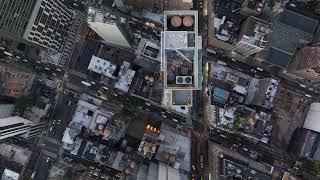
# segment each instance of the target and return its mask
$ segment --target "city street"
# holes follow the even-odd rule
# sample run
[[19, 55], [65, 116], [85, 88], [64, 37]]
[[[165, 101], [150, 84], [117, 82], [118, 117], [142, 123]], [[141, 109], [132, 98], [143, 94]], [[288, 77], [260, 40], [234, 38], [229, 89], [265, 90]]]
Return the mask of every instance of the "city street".
[[72, 118], [73, 113], [75, 109], [78, 99], [74, 97], [75, 93], [69, 92], [65, 95], [67, 96], [58, 95], [57, 101], [54, 109], [53, 110], [52, 117], [49, 117], [50, 121], [49, 126], [46, 132], [47, 134], [39, 141], [42, 142], [42, 148], [35, 170], [35, 175], [34, 180], [42, 180], [47, 178], [49, 171], [52, 165], [57, 159], [59, 157], [59, 153], [62, 152], [61, 140], [65, 129], [68, 125]]

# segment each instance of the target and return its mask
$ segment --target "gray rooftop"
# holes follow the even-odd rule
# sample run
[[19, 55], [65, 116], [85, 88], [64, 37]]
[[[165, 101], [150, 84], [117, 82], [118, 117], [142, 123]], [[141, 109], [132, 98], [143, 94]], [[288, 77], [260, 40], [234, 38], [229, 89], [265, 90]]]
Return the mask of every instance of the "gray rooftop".
[[285, 9], [280, 18], [280, 22], [301, 30], [305, 32], [313, 34], [318, 24], [318, 21], [316, 20], [305, 16], [289, 10]]
[[276, 49], [278, 48], [271, 47], [269, 50], [267, 58], [267, 61], [271, 63], [279, 66], [284, 68], [288, 68], [287, 67], [291, 59], [292, 55], [285, 52], [280, 49]]
[[263, 173], [257, 170], [250, 167], [249, 166], [247, 163], [231, 157], [224, 155], [222, 159], [221, 157], [220, 164], [220, 172], [221, 176], [228, 177], [227, 179], [232, 179], [232, 177], [238, 177], [242, 179], [252, 179], [267, 180], [271, 180], [272, 178], [270, 175]]
[[[314, 36], [313, 31], [318, 22], [317, 21], [296, 13], [288, 10], [284, 10], [279, 16], [275, 18], [272, 24], [272, 32], [270, 36], [269, 42], [264, 50], [260, 51], [256, 56], [284, 68], [288, 66], [292, 55], [294, 55], [299, 44], [303, 42], [311, 42]], [[306, 22], [306, 27], [302, 27], [302, 22]]]

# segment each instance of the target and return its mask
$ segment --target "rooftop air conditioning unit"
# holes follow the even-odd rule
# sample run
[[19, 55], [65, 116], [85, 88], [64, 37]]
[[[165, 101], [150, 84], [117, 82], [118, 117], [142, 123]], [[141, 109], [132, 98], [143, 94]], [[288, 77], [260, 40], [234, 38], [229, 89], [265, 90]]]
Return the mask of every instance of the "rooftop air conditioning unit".
[[176, 84], [192, 84], [192, 76], [176, 76]]

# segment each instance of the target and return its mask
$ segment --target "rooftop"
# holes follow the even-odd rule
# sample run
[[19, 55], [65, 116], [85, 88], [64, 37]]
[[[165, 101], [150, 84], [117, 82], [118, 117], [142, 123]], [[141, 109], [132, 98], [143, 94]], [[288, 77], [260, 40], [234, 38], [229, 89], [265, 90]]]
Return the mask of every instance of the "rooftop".
[[95, 112], [98, 107], [95, 105], [94, 105], [82, 100], [79, 100], [77, 106], [77, 107], [69, 126], [77, 130], [81, 130], [82, 127], [89, 128], [89, 126], [92, 120], [94, 112]]
[[2, 175], [2, 178], [0, 179], [5, 180], [18, 180], [19, 176], [19, 174], [15, 172], [8, 169], [5, 169]]
[[269, 39], [269, 35], [271, 32], [271, 23], [267, 22], [252, 16], [250, 16], [247, 20], [245, 27], [243, 27], [241, 35], [243, 35], [241, 39], [242, 40], [259, 47], [264, 48]]
[[318, 20], [313, 19], [305, 16], [296, 12], [286, 9], [285, 8], [282, 14], [282, 15], [279, 20], [280, 20], [281, 23], [285, 24], [303, 31], [304, 32], [312, 34], [314, 34], [317, 26], [318, 24]]
[[200, 68], [200, 56], [198, 56], [199, 51], [202, 47], [200, 38], [198, 35], [198, 16], [197, 11], [164, 11], [164, 27], [165, 31], [161, 33], [162, 47], [162, 65], [161, 67], [164, 72], [164, 85], [165, 89], [198, 89], [199, 84], [198, 80]]
[[242, 5], [243, 0], [221, 0], [217, 1], [214, 1], [215, 4], [214, 9], [214, 16], [213, 23], [215, 30], [215, 34], [216, 38], [227, 43], [232, 44], [237, 41], [238, 37], [237, 36], [237, 32], [239, 28], [240, 22], [240, 12]]
[[281, 14], [275, 17], [272, 23], [272, 31], [269, 42], [264, 50], [260, 51], [257, 55], [257, 57], [283, 68], [287, 68], [288, 64], [289, 64], [292, 57], [295, 53], [299, 44], [303, 44], [311, 42], [313, 40], [315, 28], [318, 23], [318, 21], [292, 11], [285, 9]]
[[[190, 153], [191, 146], [191, 142], [190, 138], [180, 134], [173, 132], [168, 129], [161, 128], [160, 135], [158, 136], [163, 137], [163, 143], [160, 144], [156, 158], [157, 159], [162, 162], [166, 163], [174, 163], [171, 165], [177, 165], [178, 162], [179, 166], [175, 167], [175, 168], [183, 170], [188, 172], [190, 171], [191, 161], [191, 151]], [[171, 158], [169, 158], [170, 156], [175, 157], [175, 161], [173, 162]]]
[[135, 75], [135, 71], [130, 69], [130, 63], [124, 60], [123, 65], [122, 65], [117, 78], [117, 82], [115, 84], [115, 88], [119, 89], [125, 92], [128, 92], [134, 76]]
[[269, 175], [261, 172], [249, 166], [249, 164], [245, 162], [233, 158], [226, 155], [221, 155], [220, 158], [219, 167], [220, 165], [220, 173], [222, 176], [233, 177], [238, 177], [242, 179], [251, 179], [256, 178], [266, 180], [271, 180], [272, 178], [273, 177]]
[[14, 145], [5, 143], [1, 143], [0, 146], [0, 156], [7, 158], [12, 161], [16, 162], [24, 166], [25, 165], [26, 165], [28, 161], [31, 154], [31, 151], [27, 149], [19, 147], [19, 146]]
[[89, 27], [93, 29], [106, 43], [126, 48], [131, 48], [131, 46], [123, 31], [121, 31], [120, 22], [117, 22], [118, 18], [113, 15], [109, 14], [111, 13], [101, 11], [93, 8], [89, 8], [88, 15], [88, 21]]
[[139, 54], [140, 54], [145, 57], [156, 61], [161, 61], [160, 50], [160, 45], [154, 42], [144, 38], [141, 38], [138, 48], [136, 49], [136, 53]]
[[114, 78], [114, 74], [116, 70], [116, 65], [114, 64], [112, 64], [108, 61], [101, 58], [97, 57], [93, 55], [90, 61], [88, 68], [88, 70], [95, 72], [102, 75], [106, 76], [110, 78]]
[[192, 104], [192, 91], [188, 90], [173, 90], [172, 93], [172, 102], [173, 100], [172, 104], [174, 105], [181, 106], [183, 105], [184, 106], [191, 106]]

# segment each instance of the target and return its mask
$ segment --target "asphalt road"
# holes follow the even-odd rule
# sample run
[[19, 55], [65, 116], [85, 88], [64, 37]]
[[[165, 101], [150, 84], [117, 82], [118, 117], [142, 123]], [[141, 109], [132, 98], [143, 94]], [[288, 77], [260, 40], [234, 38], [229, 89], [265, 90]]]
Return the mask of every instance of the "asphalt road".
[[40, 155], [38, 162], [37, 168], [35, 173], [34, 176], [33, 180], [42, 180], [47, 179], [47, 178], [49, 174], [49, 170], [53, 164], [54, 160], [49, 157], [45, 155]]
[[212, 141], [227, 147], [234, 149], [241, 154], [245, 155], [246, 156], [250, 156], [250, 151], [254, 151], [260, 154], [269, 155], [283, 162], [288, 162], [289, 158], [287, 155], [275, 150], [274, 150], [267, 145], [259, 142], [258, 143], [254, 143], [250, 141], [233, 134], [228, 133], [228, 132], [217, 129], [212, 129], [208, 131], [210, 131], [209, 138]]
[[56, 67], [55, 65], [34, 60], [21, 55], [8, 49], [5, 50], [5, 51], [9, 52], [14, 55], [13, 56], [9, 56], [4, 54], [4, 50], [2, 50], [0, 50], [0, 59], [1, 57], [5, 59], [5, 62], [15, 65], [23, 69], [26, 69], [36, 73], [37, 74], [51, 80], [62, 79], [64, 72], [65, 71], [61, 68]]
[[44, 141], [42, 145], [42, 149], [35, 169], [35, 180], [42, 180], [47, 178], [50, 169], [52, 165], [56, 160], [56, 157], [58, 157], [62, 147], [61, 142], [65, 128], [67, 127], [72, 118], [73, 112], [76, 106], [76, 103], [78, 100], [72, 92], [68, 92], [65, 96], [59, 95], [57, 99], [56, 105], [51, 118], [50, 116], [50, 121], [49, 126], [47, 130], [47, 137], [44, 137]]

